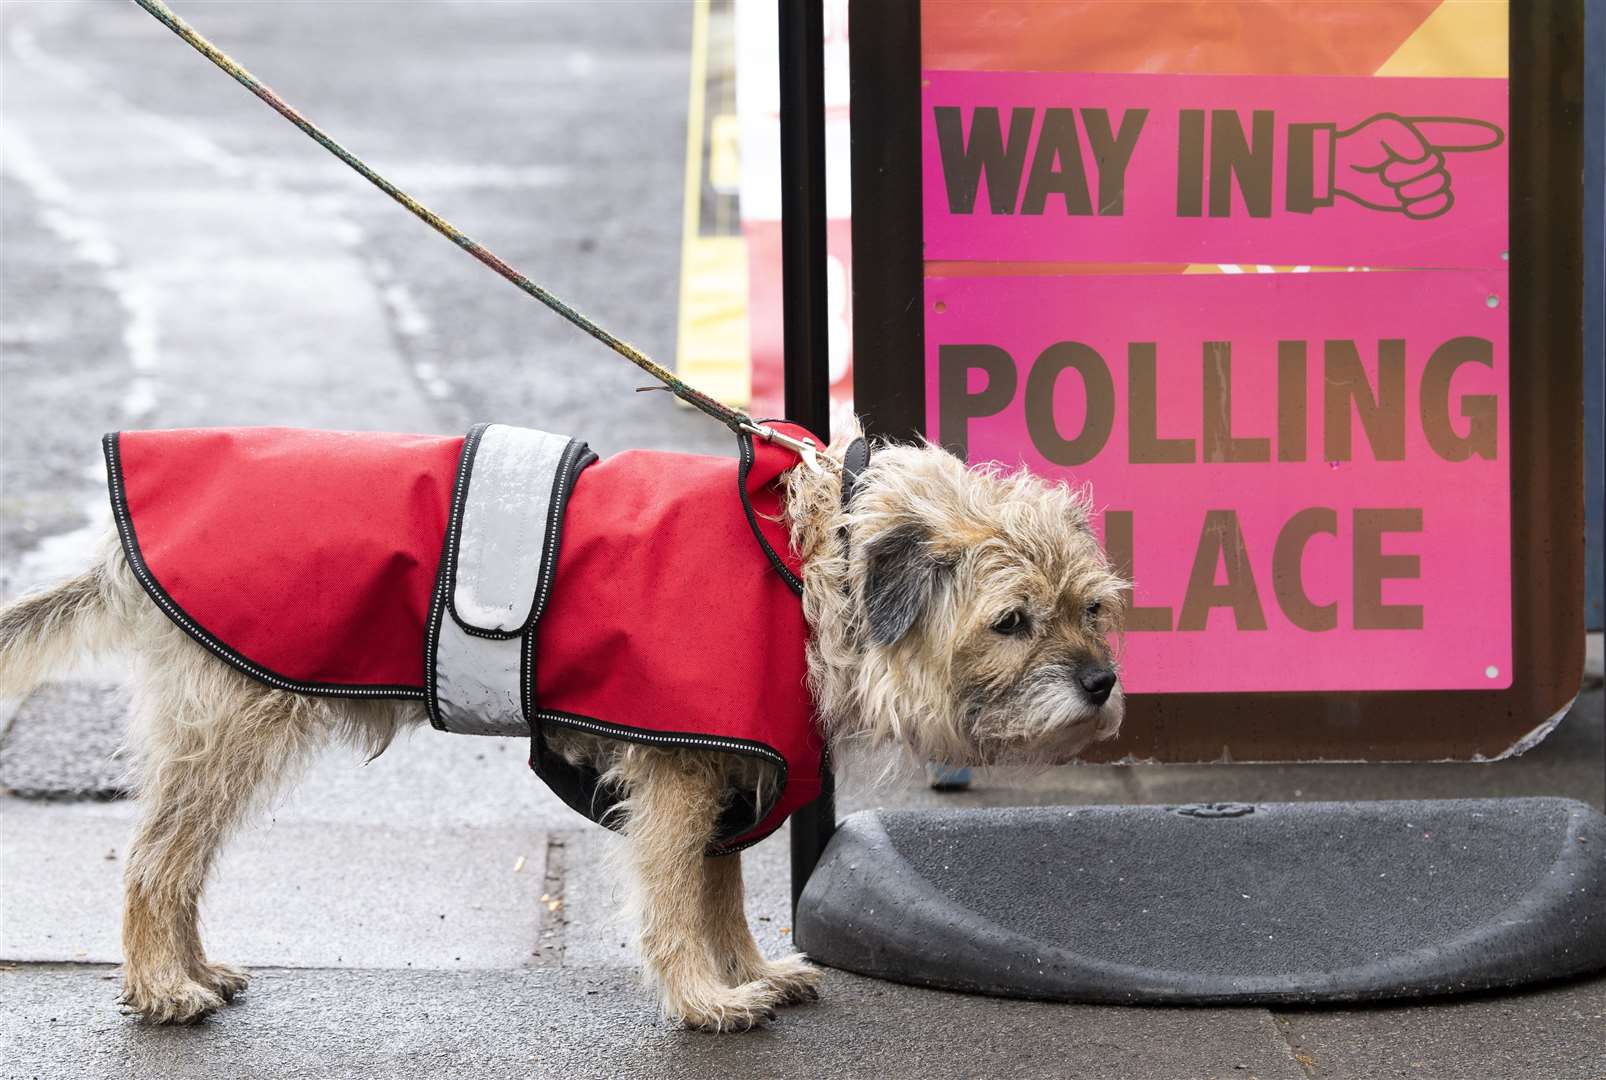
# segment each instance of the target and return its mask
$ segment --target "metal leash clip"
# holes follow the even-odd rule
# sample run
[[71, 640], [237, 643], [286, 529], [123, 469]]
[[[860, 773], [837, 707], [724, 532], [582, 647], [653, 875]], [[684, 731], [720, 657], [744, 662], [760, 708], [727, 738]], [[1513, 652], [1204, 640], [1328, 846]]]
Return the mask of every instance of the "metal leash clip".
[[764, 425], [743, 422], [740, 429], [767, 442], [772, 442], [796, 453], [810, 470], [816, 473], [823, 473], [817, 447], [812, 439], [799, 439]]

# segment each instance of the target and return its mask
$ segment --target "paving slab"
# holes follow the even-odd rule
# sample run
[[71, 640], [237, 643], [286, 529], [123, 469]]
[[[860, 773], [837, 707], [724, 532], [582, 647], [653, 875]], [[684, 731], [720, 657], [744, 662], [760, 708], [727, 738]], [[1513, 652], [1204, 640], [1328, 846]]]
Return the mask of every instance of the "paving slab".
[[123, 726], [121, 720], [128, 708], [128, 694], [120, 683], [74, 681], [43, 685], [21, 703], [6, 729], [0, 732], [0, 787], [22, 797], [44, 799], [117, 799], [127, 795], [126, 761], [118, 756]]
[[1341, 1009], [1278, 1012], [1276, 1022], [1311, 1077], [1340, 1077], [1346, 1080], [1467, 1080], [1472, 1077], [1518, 1080], [1602, 1080], [1606, 1075], [1606, 976], [1534, 990], [1463, 1000], [1451, 1005]]
[[718, 1037], [682, 1030], [659, 1019], [654, 1003], [631, 974], [615, 969], [544, 969], [525, 972], [441, 972], [261, 971], [239, 1004], [192, 1028], [152, 1029], [117, 1014], [107, 968], [22, 965], [0, 972], [0, 990], [11, 1018], [0, 1038], [0, 1076], [89, 1078], [344, 1077], [608, 1078], [803, 1077], [859, 1078], [1000, 1077], [1070, 1080], [1306, 1080], [1268, 1014], [1260, 1010], [1153, 1010], [1066, 1006], [957, 995], [899, 987], [828, 971], [820, 1003], [786, 1010], [770, 1029]]
[[[544, 916], [546, 835], [535, 828], [444, 826], [420, 830], [399, 819], [385, 826], [274, 821], [244, 830], [225, 851], [207, 889], [202, 907], [203, 934], [210, 955], [221, 961], [250, 965], [287, 964], [321, 967], [408, 968], [518, 968], [542, 962], [538, 952]], [[127, 816], [93, 804], [59, 805], [7, 799], [0, 803], [0, 864], [6, 885], [0, 893], [0, 955], [9, 960], [120, 962], [120, 877], [132, 826]]]
[[493, 825], [540, 830], [571, 828], [585, 821], [562, 803], [528, 767], [529, 740], [443, 733], [424, 725], [402, 733], [383, 754], [369, 762], [345, 746], [333, 746], [318, 757], [302, 781], [292, 786], [273, 808], [277, 820], [410, 824], [416, 827]]
[[[271, 807], [277, 820], [387, 823], [402, 820], [420, 824], [518, 824], [543, 828], [572, 826], [580, 820], [528, 769], [528, 739], [449, 735], [422, 725], [401, 732], [387, 750], [369, 762], [347, 745], [332, 744], [317, 755], [307, 771], [276, 798]], [[122, 777], [129, 760], [113, 756], [125, 736], [127, 696], [114, 681], [46, 684], [22, 703], [0, 741], [0, 785], [20, 797], [38, 799], [116, 798], [126, 790]]]

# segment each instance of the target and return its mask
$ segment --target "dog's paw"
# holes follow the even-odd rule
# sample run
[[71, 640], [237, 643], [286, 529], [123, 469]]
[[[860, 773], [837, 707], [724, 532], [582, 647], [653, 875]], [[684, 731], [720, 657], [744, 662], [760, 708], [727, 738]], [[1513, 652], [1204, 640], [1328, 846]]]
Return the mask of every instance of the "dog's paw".
[[128, 982], [120, 999], [129, 1012], [152, 1024], [187, 1024], [197, 1022], [224, 1005], [224, 999], [219, 993], [196, 981], [186, 978], [163, 983], [136, 980]]
[[757, 973], [757, 978], [776, 994], [779, 1004], [787, 1005], [818, 1000], [822, 972], [809, 964], [803, 954], [795, 953], [777, 960], [764, 963]]
[[710, 987], [700, 993], [678, 998], [672, 995], [666, 1003], [668, 1014], [689, 1028], [712, 1033], [725, 1033], [747, 1031], [775, 1020], [777, 1005], [781, 1004], [779, 994], [765, 982], [756, 980], [733, 987]]
[[197, 980], [215, 993], [226, 1003], [232, 1002], [236, 996], [246, 989], [250, 981], [250, 975], [245, 971], [227, 964], [213, 963], [206, 963], [197, 974]]

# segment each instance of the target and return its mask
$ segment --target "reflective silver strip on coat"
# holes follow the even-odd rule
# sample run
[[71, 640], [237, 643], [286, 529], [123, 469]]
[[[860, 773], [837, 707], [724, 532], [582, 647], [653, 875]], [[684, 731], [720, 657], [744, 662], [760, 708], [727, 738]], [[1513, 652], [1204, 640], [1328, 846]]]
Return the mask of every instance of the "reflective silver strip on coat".
[[576, 473], [593, 459], [585, 445], [563, 436], [503, 424], [485, 427], [459, 482], [467, 489], [455, 493], [456, 519], [447, 535], [441, 583], [445, 612], [439, 613], [430, 670], [436, 719], [449, 732], [523, 737], [530, 731], [524, 712], [521, 664], [526, 635], [534, 633], [555, 575], [562, 511]]

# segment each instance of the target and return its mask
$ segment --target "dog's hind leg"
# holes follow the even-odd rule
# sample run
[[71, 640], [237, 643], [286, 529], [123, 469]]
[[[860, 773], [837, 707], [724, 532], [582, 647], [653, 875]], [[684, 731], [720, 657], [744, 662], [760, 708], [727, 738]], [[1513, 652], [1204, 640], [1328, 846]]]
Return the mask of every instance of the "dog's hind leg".
[[716, 758], [686, 752], [636, 749], [616, 767], [627, 791], [625, 829], [628, 855], [637, 877], [641, 909], [641, 950], [649, 975], [659, 985], [666, 1013], [692, 1027], [710, 1031], [746, 1030], [771, 1018], [782, 996], [769, 984], [756, 979], [730, 986], [717, 954], [716, 927], [704, 890], [704, 850], [714, 835], [724, 792], [724, 779]]
[[168, 642], [161, 663], [147, 662], [137, 685], [132, 740], [139, 753], [140, 793], [144, 811], [126, 864], [123, 936], [125, 959], [124, 1002], [150, 1022], [188, 1023], [220, 1006], [246, 985], [245, 973], [206, 960], [196, 924], [203, 883], [224, 840], [250, 808], [308, 756], [328, 727], [328, 707], [309, 698], [270, 689], [228, 668], [185, 639]]
[[703, 905], [711, 924], [711, 942], [717, 959], [729, 980], [738, 983], [757, 981], [769, 986], [776, 993], [781, 1004], [791, 1004], [818, 999], [819, 970], [809, 965], [801, 953], [794, 953], [773, 962], [765, 959], [753, 937], [746, 915], [740, 853], [705, 859], [703, 869]]

